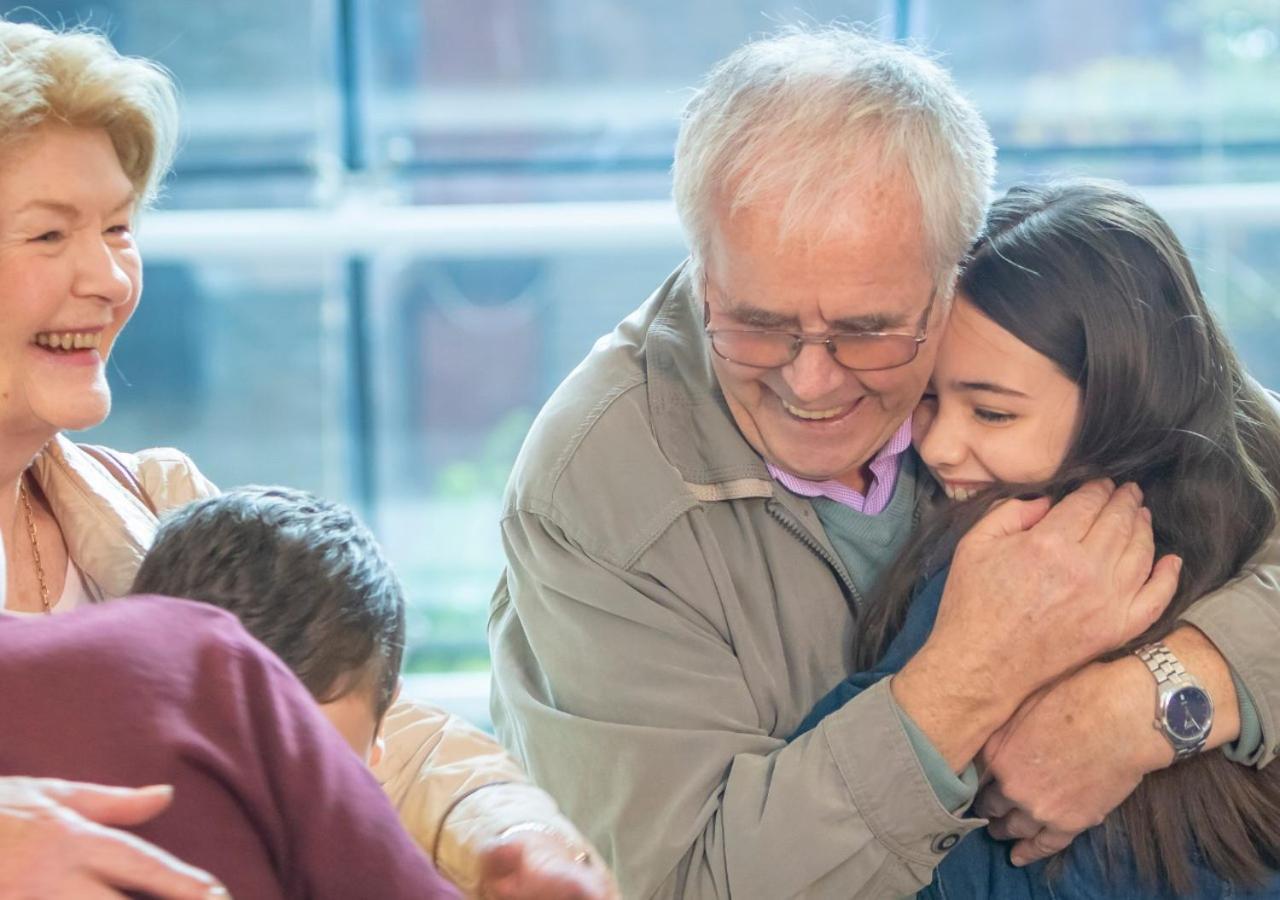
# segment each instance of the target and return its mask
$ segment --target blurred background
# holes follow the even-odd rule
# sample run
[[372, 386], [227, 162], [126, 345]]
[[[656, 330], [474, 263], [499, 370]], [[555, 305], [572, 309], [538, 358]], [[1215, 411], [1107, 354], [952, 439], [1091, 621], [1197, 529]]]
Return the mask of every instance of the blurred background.
[[125, 52], [154, 58], [173, 70], [183, 92], [186, 139], [160, 208], [142, 219], [140, 238], [147, 266], [145, 299], [114, 354], [115, 411], [89, 438], [121, 449], [170, 444], [189, 452], [220, 486], [279, 481], [350, 502], [372, 524], [398, 569], [410, 597], [410, 689], [485, 720], [485, 626], [490, 595], [503, 563], [496, 522], [505, 477], [529, 423], [546, 396], [601, 335], [644, 299], [685, 255], [669, 196], [669, 169], [678, 113], [691, 87], [712, 63], [751, 36], [791, 22], [859, 21], [887, 37], [916, 42], [936, 53], [983, 111], [1000, 147], [1000, 182], [1085, 173], [1130, 181], [1172, 220], [1194, 257], [1207, 294], [1257, 379], [1280, 389], [1280, 0], [832, 0], [204, 0], [95, 0], [2, 5], [11, 19], [96, 26]]

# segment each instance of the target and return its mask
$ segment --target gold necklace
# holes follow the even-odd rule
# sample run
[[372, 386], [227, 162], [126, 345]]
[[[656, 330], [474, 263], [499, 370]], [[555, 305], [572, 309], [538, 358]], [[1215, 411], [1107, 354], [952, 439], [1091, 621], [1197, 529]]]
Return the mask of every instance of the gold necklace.
[[34, 564], [40, 590], [43, 610], [44, 614], [51, 614], [52, 610], [45, 575], [41, 561], [37, 532], [32, 511], [25, 486], [25, 472], [19, 484], [19, 495], [22, 506], [32, 548]]

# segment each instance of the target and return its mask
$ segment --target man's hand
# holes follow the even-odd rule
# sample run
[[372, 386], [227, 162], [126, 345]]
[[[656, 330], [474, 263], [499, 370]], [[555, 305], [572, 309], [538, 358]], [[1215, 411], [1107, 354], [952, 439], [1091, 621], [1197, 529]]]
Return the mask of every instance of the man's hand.
[[[1132, 655], [1112, 662], [1091, 664], [1029, 698], [1010, 722], [993, 735], [977, 759], [986, 783], [974, 805], [977, 813], [992, 820], [989, 833], [1000, 839], [1017, 839], [1011, 858], [1019, 866], [1063, 850], [1080, 831], [1097, 824], [1124, 800], [1146, 774], [1169, 765], [1174, 757], [1170, 743], [1154, 728], [1155, 682], [1145, 665]], [[1185, 625], [1166, 638], [1166, 642], [1215, 699], [1215, 721], [1205, 747], [1214, 749], [1239, 735], [1238, 703], [1228, 665], [1208, 639], [1195, 628]]]
[[1118, 489], [1108, 480], [1088, 483], [1050, 509], [1047, 500], [1007, 501], [996, 506], [959, 542], [933, 631], [922, 650], [893, 678], [893, 695], [956, 771], [961, 771], [998, 727], [1011, 718], [1022, 701], [1041, 686], [1144, 632], [1165, 608], [1176, 590], [1181, 561], [1166, 555], [1153, 567], [1154, 543], [1149, 512], [1141, 506], [1141, 490], [1131, 483]]
[[123, 891], [140, 891], [164, 900], [199, 900], [229, 896], [213, 876], [187, 865], [133, 835], [107, 826], [138, 825], [155, 817], [169, 805], [173, 790], [162, 786], [138, 789], [107, 787], [45, 779], [0, 776], [0, 898], [43, 899], [124, 897]]
[[1154, 692], [1150, 675], [1136, 658], [1093, 664], [1035, 694], [1024, 703], [1015, 717], [991, 737], [977, 760], [986, 783], [975, 804], [975, 812], [992, 820], [988, 830], [996, 839], [1017, 840], [1011, 859], [1019, 866], [1063, 850], [1081, 831], [1098, 824], [1133, 791], [1146, 773], [1171, 764], [1172, 748], [1152, 726]]
[[539, 829], [514, 831], [493, 841], [481, 851], [481, 879], [477, 894], [484, 900], [617, 900], [619, 893], [608, 869], [583, 848], [571, 844], [567, 838]]

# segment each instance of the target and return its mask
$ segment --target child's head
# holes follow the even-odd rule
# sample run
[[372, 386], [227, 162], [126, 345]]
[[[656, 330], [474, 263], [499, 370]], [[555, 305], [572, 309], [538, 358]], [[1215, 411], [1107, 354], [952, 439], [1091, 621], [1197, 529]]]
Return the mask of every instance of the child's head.
[[1148, 205], [1115, 184], [1078, 179], [1047, 186], [1017, 186], [992, 206], [984, 236], [977, 242], [957, 288], [957, 302], [937, 358], [932, 384], [914, 424], [922, 457], [955, 497], [994, 483], [1035, 483], [1106, 475], [1138, 481], [1185, 456], [1180, 436], [1212, 435], [1209, 442], [1230, 431], [1240, 365], [1205, 304], [1186, 254], [1168, 224]]
[[321, 705], [323, 712], [362, 757], [372, 761], [379, 723], [396, 695], [405, 634], [405, 605], [401, 587], [372, 535], [347, 508], [301, 491], [278, 487], [245, 487], [186, 505], [164, 519], [133, 583], [132, 593], [159, 594], [206, 602], [234, 613], [252, 635], [276, 653], [294, 672]]

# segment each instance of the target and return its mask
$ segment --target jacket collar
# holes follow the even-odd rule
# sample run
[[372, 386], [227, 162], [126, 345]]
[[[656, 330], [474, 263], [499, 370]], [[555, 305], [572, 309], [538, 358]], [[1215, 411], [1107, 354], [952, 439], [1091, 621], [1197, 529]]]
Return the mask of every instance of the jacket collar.
[[660, 449], [701, 501], [773, 495], [773, 483], [763, 459], [743, 437], [730, 412], [713, 369], [694, 284], [692, 265], [686, 260], [654, 298], [658, 306], [645, 337], [644, 349], [651, 423]]
[[60, 527], [71, 559], [84, 575], [91, 595], [96, 600], [125, 595], [141, 562], [154, 537], [158, 519], [144, 505], [96, 460], [63, 435], [57, 435], [32, 463], [36, 479]]

